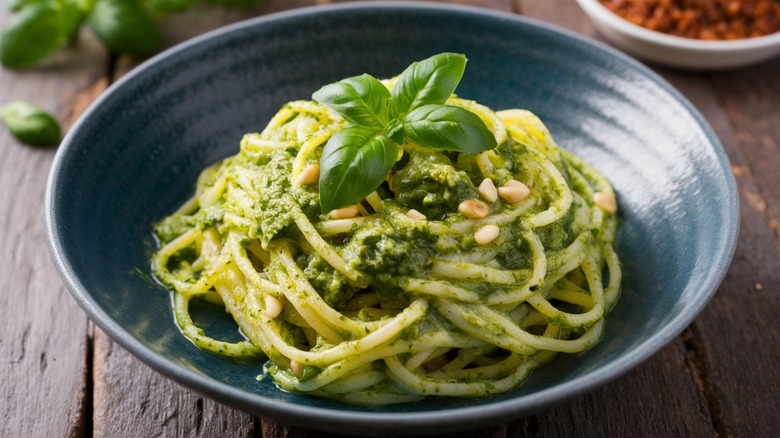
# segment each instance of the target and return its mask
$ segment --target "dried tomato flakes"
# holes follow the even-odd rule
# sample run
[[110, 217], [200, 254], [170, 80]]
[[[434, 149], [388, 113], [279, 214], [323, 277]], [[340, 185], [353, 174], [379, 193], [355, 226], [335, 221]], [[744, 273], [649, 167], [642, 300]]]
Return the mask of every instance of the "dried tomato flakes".
[[729, 40], [756, 37], [766, 35], [780, 31], [780, 0], [599, 0], [602, 4], [614, 13], [635, 24], [657, 31], [677, 36], [707, 40]]

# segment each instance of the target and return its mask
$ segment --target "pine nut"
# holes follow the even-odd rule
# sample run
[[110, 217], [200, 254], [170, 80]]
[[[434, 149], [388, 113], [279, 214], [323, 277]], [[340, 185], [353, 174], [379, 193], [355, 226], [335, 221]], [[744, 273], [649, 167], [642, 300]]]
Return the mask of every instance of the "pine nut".
[[310, 164], [302, 170], [297, 179], [297, 185], [302, 186], [307, 186], [312, 185], [317, 182], [319, 178], [320, 166], [317, 164]]
[[500, 232], [499, 226], [494, 225], [490, 224], [486, 225], [477, 231], [474, 235], [475, 240], [478, 245], [485, 245], [490, 243], [495, 240], [498, 236]]
[[489, 178], [485, 178], [479, 186], [479, 191], [483, 198], [489, 202], [496, 202], [498, 194], [497, 189], [493, 181]]
[[265, 313], [269, 318], [273, 319], [277, 317], [281, 313], [283, 309], [283, 305], [281, 301], [275, 297], [271, 295], [266, 295], [265, 300]]
[[503, 186], [497, 189], [498, 190], [498, 194], [502, 199], [511, 204], [519, 202], [526, 198], [530, 193], [530, 189], [524, 183], [514, 180], [510, 180]]
[[613, 214], [617, 212], [617, 205], [616, 201], [614, 197], [608, 194], [601, 192], [596, 192], [593, 196], [593, 200], [596, 206], [609, 213]]
[[461, 213], [469, 218], [474, 219], [482, 218], [486, 217], [489, 213], [489, 207], [483, 202], [479, 200], [475, 199], [469, 199], [464, 201], [459, 204], [458, 209]]
[[358, 215], [359, 211], [358, 207], [354, 205], [349, 206], [334, 210], [329, 213], [330, 218], [335, 219], [347, 219], [356, 217]]
[[427, 220], [426, 216], [415, 209], [411, 209], [407, 211], [406, 215], [410, 218], [416, 220]]
[[298, 361], [291, 360], [290, 363], [290, 368], [295, 375], [300, 378], [302, 376], [304, 369], [304, 365], [297, 362]]

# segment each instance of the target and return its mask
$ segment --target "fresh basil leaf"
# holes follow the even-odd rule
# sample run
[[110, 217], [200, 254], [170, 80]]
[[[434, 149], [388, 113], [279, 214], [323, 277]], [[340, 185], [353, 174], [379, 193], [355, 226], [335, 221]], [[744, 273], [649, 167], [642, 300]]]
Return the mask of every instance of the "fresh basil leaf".
[[404, 70], [391, 91], [393, 106], [396, 115], [401, 117], [420, 106], [428, 104], [443, 104], [449, 99], [463, 76], [467, 60], [464, 55], [451, 53], [442, 53], [412, 64]]
[[86, 13], [81, 7], [77, 0], [58, 0], [59, 10], [59, 14], [61, 22], [61, 26], [62, 32], [66, 40], [72, 42], [76, 39], [82, 23], [86, 17]]
[[322, 104], [329, 107], [349, 122], [353, 124], [368, 127], [381, 127], [388, 123], [387, 115], [390, 96], [390, 91], [379, 81], [368, 73], [358, 76], [352, 77], [324, 86], [313, 94], [313, 99]]
[[395, 142], [373, 129], [352, 126], [344, 129], [334, 134], [325, 145], [320, 162], [320, 174], [319, 187], [321, 209], [325, 212], [357, 203], [377, 188], [382, 183], [397, 159], [398, 147]]
[[0, 61], [6, 68], [21, 68], [31, 66], [55, 51], [63, 44], [65, 38], [62, 27], [62, 23], [56, 5], [47, 2], [24, 5], [18, 13], [13, 15], [9, 22], [0, 35]]
[[88, 24], [99, 38], [113, 51], [117, 53], [138, 56], [146, 56], [156, 51], [160, 44], [161, 36], [155, 23], [137, 0], [97, 0], [88, 17]]
[[23, 143], [36, 146], [42, 146], [55, 145], [60, 141], [61, 133], [59, 124], [53, 116], [44, 110], [34, 105], [21, 101], [13, 101], [0, 110], [0, 117], [13, 136]]
[[430, 104], [418, 108], [409, 113], [404, 120], [403, 128], [404, 136], [408, 141], [422, 146], [467, 153], [477, 153], [492, 149], [497, 145], [494, 135], [477, 115], [463, 108], [455, 106]]

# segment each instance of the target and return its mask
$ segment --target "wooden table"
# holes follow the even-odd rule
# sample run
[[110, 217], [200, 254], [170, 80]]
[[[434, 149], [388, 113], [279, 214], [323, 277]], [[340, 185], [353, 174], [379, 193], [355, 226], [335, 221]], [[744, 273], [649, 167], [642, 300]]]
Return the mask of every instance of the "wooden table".
[[[638, 368], [596, 391], [536, 415], [463, 436], [777, 436], [780, 417], [780, 260], [778, 256], [780, 197], [780, 58], [750, 68], [712, 73], [655, 69], [686, 95], [713, 126], [733, 164], [742, 206], [739, 244], [731, 268], [713, 300], [683, 334]], [[250, 415], [212, 401], [161, 376], [125, 351], [94, 327], [63, 286], [48, 254], [43, 228], [44, 187], [55, 150], [26, 147], [15, 142], [5, 130], [0, 130], [0, 275], [0, 437], [89, 436], [112, 437], [171, 436], [315, 436], [319, 434]], [[55, 113], [66, 129], [105, 88], [139, 61], [109, 54], [86, 30], [78, 43], [37, 68], [24, 71], [0, 70], [0, 105], [17, 98], [32, 101]], [[250, 11], [238, 12], [201, 6], [162, 21], [165, 44], [169, 46], [202, 32], [246, 17], [330, 1], [269, 0]], [[464, 0], [451, 2], [495, 9], [545, 20], [597, 39], [595, 32], [573, 0]], [[9, 12], [2, 9], [0, 21], [7, 21]]]

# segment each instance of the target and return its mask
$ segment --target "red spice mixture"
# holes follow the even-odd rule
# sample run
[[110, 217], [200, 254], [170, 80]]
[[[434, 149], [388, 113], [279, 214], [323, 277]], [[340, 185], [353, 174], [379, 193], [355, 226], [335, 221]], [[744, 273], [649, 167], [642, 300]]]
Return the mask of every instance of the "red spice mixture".
[[600, 0], [601, 3], [614, 13], [629, 21], [649, 29], [677, 36], [708, 40], [729, 40], [762, 36], [780, 31], [780, 0]]

